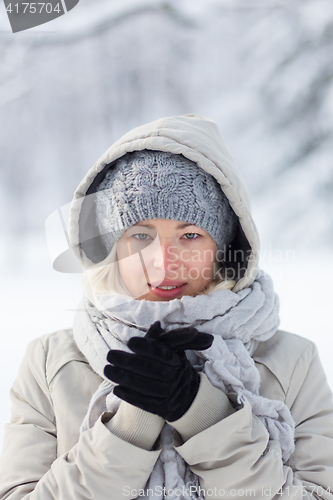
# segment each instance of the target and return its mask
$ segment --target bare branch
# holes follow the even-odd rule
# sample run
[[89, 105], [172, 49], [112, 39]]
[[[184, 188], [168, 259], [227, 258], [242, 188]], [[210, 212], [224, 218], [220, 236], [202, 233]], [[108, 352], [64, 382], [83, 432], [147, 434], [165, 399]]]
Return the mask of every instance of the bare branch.
[[47, 36], [38, 39], [32, 38], [30, 42], [33, 45], [59, 45], [72, 44], [91, 37], [97, 36], [113, 27], [121, 24], [131, 18], [152, 12], [157, 12], [167, 16], [178, 24], [188, 28], [194, 28], [198, 26], [195, 20], [187, 15], [182, 11], [174, 7], [173, 3], [165, 2], [146, 4], [125, 9], [119, 13], [111, 13], [107, 16], [102, 17], [95, 22], [91, 22], [82, 28], [73, 30], [69, 33], [59, 32], [53, 34], [47, 33]]

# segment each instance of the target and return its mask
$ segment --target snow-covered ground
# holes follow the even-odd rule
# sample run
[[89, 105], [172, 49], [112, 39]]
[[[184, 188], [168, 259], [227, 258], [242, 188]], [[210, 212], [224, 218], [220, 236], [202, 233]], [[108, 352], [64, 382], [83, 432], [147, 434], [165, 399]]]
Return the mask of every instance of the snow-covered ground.
[[[18, 264], [6, 270], [2, 269], [2, 279], [0, 287], [2, 314], [2, 334], [0, 338], [0, 396], [1, 400], [0, 423], [0, 441], [2, 444], [3, 426], [9, 420], [10, 410], [9, 389], [15, 377], [27, 344], [30, 340], [63, 327], [70, 327], [76, 307], [81, 297], [81, 275], [60, 274], [54, 271], [48, 260], [46, 244], [43, 238], [26, 242], [27, 255], [34, 255], [29, 265]], [[331, 387], [333, 390], [333, 369], [331, 358], [333, 346], [331, 292], [330, 288], [333, 278], [332, 255], [327, 253], [307, 255], [299, 250], [279, 251], [268, 246], [262, 248], [261, 267], [272, 275], [274, 279], [275, 287], [280, 297], [281, 307], [281, 328], [306, 337], [316, 342]]]

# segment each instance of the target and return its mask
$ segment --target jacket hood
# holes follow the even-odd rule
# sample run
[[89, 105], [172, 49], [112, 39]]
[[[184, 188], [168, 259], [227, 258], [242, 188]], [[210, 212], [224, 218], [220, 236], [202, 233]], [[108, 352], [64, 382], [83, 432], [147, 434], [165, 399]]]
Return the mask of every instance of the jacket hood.
[[240, 278], [232, 291], [236, 292], [250, 285], [256, 277], [259, 254], [259, 242], [257, 230], [252, 218], [249, 198], [239, 170], [228, 150], [215, 122], [207, 118], [190, 114], [192, 115], [174, 116], [160, 119], [136, 128], [128, 132], [110, 147], [88, 172], [76, 190], [70, 207], [69, 218], [69, 238], [72, 249], [83, 267], [86, 268], [104, 259], [107, 255], [101, 255], [99, 238], [97, 225], [95, 220], [94, 197], [96, 188], [104, 177], [111, 164], [127, 153], [145, 149], [169, 152], [175, 154], [181, 154], [194, 162], [201, 168], [213, 176], [219, 183], [239, 221], [239, 225], [236, 236], [229, 249], [229, 255], [238, 255], [233, 261], [233, 266], [237, 267]]

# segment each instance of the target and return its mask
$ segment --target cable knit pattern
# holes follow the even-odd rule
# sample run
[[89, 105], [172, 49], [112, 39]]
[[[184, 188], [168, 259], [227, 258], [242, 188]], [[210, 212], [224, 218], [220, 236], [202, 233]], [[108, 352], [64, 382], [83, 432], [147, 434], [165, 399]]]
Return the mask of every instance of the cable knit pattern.
[[[260, 375], [251, 356], [260, 341], [265, 341], [272, 337], [278, 328], [279, 320], [278, 314], [279, 304], [278, 298], [273, 289], [272, 281], [268, 275], [259, 270], [256, 279], [251, 286], [236, 293], [225, 289], [213, 291], [209, 295], [187, 296], [170, 301], [154, 302], [133, 299], [118, 295], [104, 297], [101, 302], [102, 309], [98, 310], [88, 302], [77, 312], [74, 323], [74, 337], [79, 348], [87, 358], [92, 367], [104, 380], [92, 398], [85, 418], [82, 424], [81, 431], [88, 429], [93, 425], [103, 411], [116, 412], [121, 401], [111, 392], [115, 385], [105, 378], [103, 370], [106, 363], [106, 357], [109, 349], [121, 349], [129, 352], [126, 342], [133, 336], [144, 336], [151, 324], [158, 320], [166, 331], [181, 327], [193, 325], [200, 331], [214, 334], [214, 341], [211, 347], [205, 351], [187, 352], [188, 357], [195, 368], [204, 372], [212, 384], [224, 392], [237, 392], [239, 404], [247, 399], [251, 405], [253, 413], [261, 420], [270, 434], [270, 438], [280, 443], [283, 461], [286, 462], [294, 450], [294, 423], [287, 407], [282, 401], [268, 399], [259, 395]], [[172, 489], [189, 490], [191, 485], [198, 486], [198, 480], [173, 446], [173, 428], [165, 423], [160, 436], [162, 450], [147, 484], [150, 489], [163, 486]], [[150, 492], [148, 498], [156, 499]], [[191, 500], [201, 498], [194, 495]], [[186, 495], [178, 498], [191, 498]]]
[[143, 150], [132, 153], [128, 153], [117, 161], [115, 165], [108, 170], [104, 179], [97, 188], [96, 201], [96, 213], [99, 229], [106, 247], [109, 251], [125, 230], [140, 221], [152, 219], [167, 219], [185, 221], [203, 228], [208, 232], [220, 249], [232, 241], [237, 225], [237, 219], [226, 197], [214, 177], [198, 167], [195, 163], [182, 156], [164, 152]]

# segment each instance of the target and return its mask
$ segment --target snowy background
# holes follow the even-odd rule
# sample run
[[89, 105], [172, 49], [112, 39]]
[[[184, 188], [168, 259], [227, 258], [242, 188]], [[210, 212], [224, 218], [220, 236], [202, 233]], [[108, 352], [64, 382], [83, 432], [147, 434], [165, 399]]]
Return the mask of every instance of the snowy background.
[[1, 286], [0, 389], [0, 443], [3, 423], [9, 420], [9, 390], [28, 342], [37, 336], [71, 325], [74, 311], [81, 296], [80, 276], [56, 273], [52, 268], [44, 234], [45, 219], [56, 209], [70, 201], [77, 185], [87, 171], [108, 147], [130, 128], [167, 115], [193, 113], [205, 115], [217, 121], [233, 155], [240, 167], [251, 195], [254, 217], [258, 224], [262, 245], [261, 266], [273, 276], [281, 301], [281, 327], [314, 340], [317, 344], [332, 388], [333, 380], [332, 291], [333, 265], [333, 3], [329, 0], [180, 0], [174, 1], [142, 0], [82, 0], [71, 12], [47, 24], [13, 36], [2, 1], [0, 5], [0, 257]]

